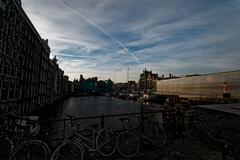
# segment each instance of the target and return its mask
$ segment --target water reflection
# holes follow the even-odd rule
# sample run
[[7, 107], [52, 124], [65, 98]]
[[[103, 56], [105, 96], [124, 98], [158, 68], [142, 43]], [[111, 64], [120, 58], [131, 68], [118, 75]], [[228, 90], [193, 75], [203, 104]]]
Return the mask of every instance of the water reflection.
[[72, 97], [68, 100], [64, 101], [63, 103], [59, 104], [56, 106], [54, 106], [55, 111], [50, 111], [52, 115], [52, 116], [56, 116], [59, 118], [63, 118], [67, 115], [73, 115], [79, 117], [97, 116], [99, 115], [120, 114], [125, 113], [140, 112], [141, 108], [141, 106], [140, 102], [136, 102], [123, 100], [115, 98], [110, 97], [98, 96], [88, 96], [86, 97]]
[[[144, 106], [139, 102], [129, 101], [110, 97], [98, 96], [87, 96], [85, 97], [72, 97], [68, 100], [54, 106], [47, 108], [42, 115], [44, 117], [50, 117], [56, 119], [60, 119], [65, 118], [69, 115], [80, 117], [98, 116], [105, 115], [127, 114], [134, 113], [138, 113], [142, 111], [156, 111], [156, 108], [150, 109], [153, 107], [148, 106]], [[121, 121], [118, 119], [121, 117], [111, 117], [109, 118], [105, 118], [105, 126], [115, 130], [121, 129], [122, 127]], [[98, 124], [100, 127], [101, 121], [100, 117], [97, 119], [90, 119], [82, 120], [78, 121], [82, 128], [89, 128], [90, 124]], [[53, 122], [47, 125], [54, 130], [63, 130], [64, 126], [63, 122]], [[139, 125], [139, 116], [131, 116], [132, 121], [133, 125]], [[153, 119], [160, 121], [161, 114], [155, 114]], [[59, 132], [60, 136], [62, 135], [62, 132]], [[68, 121], [66, 127], [70, 122]]]

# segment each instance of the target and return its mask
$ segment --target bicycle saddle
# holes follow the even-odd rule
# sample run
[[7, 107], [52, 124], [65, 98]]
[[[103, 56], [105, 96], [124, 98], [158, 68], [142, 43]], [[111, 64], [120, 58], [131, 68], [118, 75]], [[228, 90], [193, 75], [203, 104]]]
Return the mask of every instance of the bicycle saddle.
[[97, 129], [98, 128], [98, 124], [94, 124], [90, 125], [92, 128]]

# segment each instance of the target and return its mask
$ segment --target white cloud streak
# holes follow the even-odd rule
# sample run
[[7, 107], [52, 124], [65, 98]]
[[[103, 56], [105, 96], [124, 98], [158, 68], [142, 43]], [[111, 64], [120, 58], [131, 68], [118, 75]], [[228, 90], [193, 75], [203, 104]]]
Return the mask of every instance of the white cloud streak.
[[[240, 36], [240, 18], [239, 20], [240, 9], [238, 0], [227, 1], [221, 0], [217, 3], [213, 1], [203, 0], [195, 0], [191, 1], [185, 0], [150, 0], [146, 1], [142, 0], [86, 0], [69, 0], [60, 5], [59, 0], [43, 0], [39, 1], [31, 0], [22, 0], [24, 8], [35, 26], [43, 38], [48, 38], [53, 55], [57, 55], [60, 61], [60, 65], [71, 78], [69, 79], [78, 78], [81, 73], [84, 73], [85, 77], [92, 76], [96, 76], [104, 78], [108, 77], [113, 78], [116, 73], [117, 82], [126, 81], [126, 68], [130, 66], [131, 79], [137, 80], [140, 73], [146, 67], [151, 70], [160, 74], [167, 74], [170, 72], [178, 75], [196, 73], [205, 73], [239, 69], [240, 65], [237, 61], [240, 57], [238, 40]], [[119, 42], [126, 45], [120, 45]], [[126, 53], [132, 56], [126, 56]]]
[[126, 48], [124, 44], [114, 37], [108, 32], [104, 29], [95, 23], [85, 16], [84, 16], [78, 11], [72, 8], [67, 5], [61, 0], [59, 0], [60, 4], [66, 8], [70, 10], [79, 16], [86, 21], [94, 26], [99, 30], [108, 36], [122, 47], [126, 53], [131, 55], [138, 64], [140, 63], [137, 57], [131, 52]]

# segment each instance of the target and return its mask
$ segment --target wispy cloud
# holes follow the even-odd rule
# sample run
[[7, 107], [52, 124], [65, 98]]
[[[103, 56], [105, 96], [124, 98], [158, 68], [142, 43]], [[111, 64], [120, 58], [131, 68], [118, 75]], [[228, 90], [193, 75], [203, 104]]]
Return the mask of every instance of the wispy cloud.
[[126, 81], [126, 68], [130, 66], [131, 79], [136, 80], [142, 70], [146, 67], [151, 70], [160, 74], [164, 74], [173, 73], [178, 75], [196, 73], [205, 73], [222, 71], [239, 69], [240, 47], [238, 40], [240, 36], [240, 21], [239, 17], [240, 11], [240, 4], [239, 0], [233, 0], [229, 1], [221, 0], [168, 0], [121, 0], [71, 0], [67, 1], [53, 0], [43, 0], [39, 1], [31, 0], [22, 0], [24, 9], [43, 38], [48, 38], [53, 55], [59, 57], [60, 65], [71, 78], [78, 78], [81, 73], [87, 76], [97, 76], [101, 78], [111, 78], [120, 81]]

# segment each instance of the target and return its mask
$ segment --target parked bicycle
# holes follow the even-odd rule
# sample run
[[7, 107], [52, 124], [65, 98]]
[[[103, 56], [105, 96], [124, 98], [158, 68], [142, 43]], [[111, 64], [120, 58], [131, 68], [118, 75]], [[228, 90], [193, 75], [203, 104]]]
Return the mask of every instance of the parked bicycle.
[[7, 160], [5, 159], [14, 160], [28, 160], [26, 159], [33, 160], [31, 159], [45, 160], [47, 159], [48, 151], [48, 147], [45, 142], [44, 142], [40, 140], [35, 140], [37, 139], [36, 137], [39, 131], [40, 127], [37, 120], [33, 120], [30, 118], [38, 118], [36, 117], [20, 117], [13, 114], [9, 114], [7, 115], [2, 115], [3, 119], [2, 118], [1, 131], [0, 150], [1, 154], [0, 155], [0, 159]]
[[184, 114], [185, 114], [183, 110], [178, 106], [174, 109], [167, 109], [163, 111], [163, 125], [165, 130], [171, 138], [177, 138], [181, 137], [184, 131], [185, 127], [185, 118]]
[[112, 132], [107, 128], [98, 129], [98, 124], [96, 124], [90, 125], [92, 129], [87, 129], [81, 128], [79, 123], [78, 123], [74, 120], [75, 116], [67, 116], [70, 117], [71, 123], [70, 131], [68, 132], [64, 138], [64, 139], [63, 143], [56, 148], [51, 157], [51, 160], [70, 159], [75, 159], [82, 160], [86, 151], [91, 152], [98, 152], [103, 156], [107, 157], [111, 156], [114, 152], [116, 147], [115, 146], [115, 139], [113, 136], [113, 132]]
[[195, 141], [198, 139], [206, 139], [206, 138], [220, 145], [223, 151], [223, 160], [233, 159], [234, 160], [239, 160], [240, 158], [240, 143], [239, 145], [240, 139], [240, 129], [235, 126], [228, 125], [224, 125], [224, 120], [221, 116], [216, 117], [216, 120], [215, 127], [210, 127], [205, 123], [209, 123], [206, 121], [206, 117], [210, 117], [210, 115], [198, 111], [196, 115], [192, 125], [191, 130], [192, 139]]
[[122, 122], [123, 129], [122, 132], [118, 135], [117, 140], [117, 150], [119, 151], [120, 155], [126, 158], [131, 158], [135, 156], [139, 152], [140, 146], [141, 143], [154, 146], [159, 148], [163, 147], [166, 143], [166, 136], [165, 131], [161, 124], [153, 119], [153, 115], [149, 116], [137, 116], [138, 122], [137, 126], [133, 126], [133, 121], [131, 117], [121, 118], [118, 119]]

